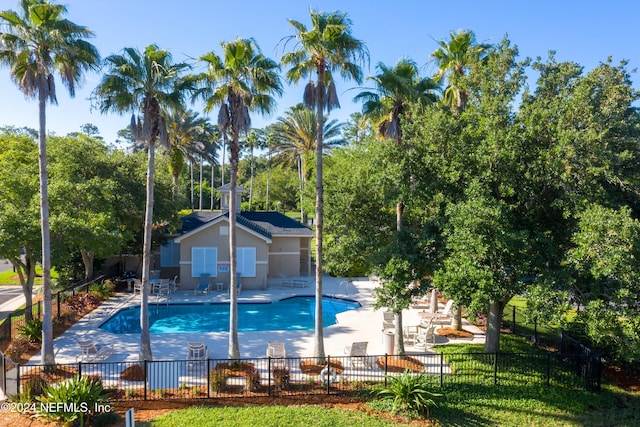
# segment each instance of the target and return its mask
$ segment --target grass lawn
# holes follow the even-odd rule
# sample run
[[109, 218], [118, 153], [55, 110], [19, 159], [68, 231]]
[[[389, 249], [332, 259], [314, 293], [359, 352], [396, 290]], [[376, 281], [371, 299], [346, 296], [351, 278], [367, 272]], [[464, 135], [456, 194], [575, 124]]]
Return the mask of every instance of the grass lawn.
[[[513, 310], [515, 306], [515, 320], [517, 332], [519, 334], [527, 336], [534, 336], [534, 323], [527, 323], [524, 314], [526, 309], [527, 301], [525, 297], [517, 296], [511, 299], [505, 307], [502, 320], [510, 325], [514, 321], [513, 316]], [[548, 325], [538, 324], [537, 329], [538, 338], [552, 342], [557, 339], [557, 325]], [[572, 309], [566, 312], [565, 316], [568, 321], [573, 320], [576, 316], [576, 310]]]
[[[195, 407], [171, 412], [146, 423], [135, 423], [145, 427], [179, 427], [194, 425], [201, 427], [216, 426], [257, 426], [266, 427], [287, 425], [292, 426], [398, 426], [412, 425], [439, 426], [580, 426], [640, 426], [640, 393], [632, 394], [610, 386], [604, 387], [602, 392], [594, 393], [571, 390], [559, 387], [539, 387], [527, 385], [503, 387], [461, 384], [434, 390], [446, 394], [446, 400], [431, 410], [431, 422], [406, 419], [404, 423], [359, 411], [318, 406], [253, 406], [249, 398], [245, 407]], [[390, 405], [378, 401], [370, 404], [373, 410], [388, 409]]]
[[[17, 273], [11, 270], [0, 273], [0, 286], [4, 285], [8, 285], [19, 286], [20, 282], [19, 277]], [[42, 285], [42, 280], [41, 273], [42, 275], [42, 270], [40, 266], [36, 266], [36, 276], [34, 280], [34, 285]], [[54, 281], [58, 279], [58, 274], [53, 268], [51, 271], [51, 276]]]
[[289, 426], [324, 426], [329, 427], [374, 426], [400, 426], [409, 424], [400, 424], [358, 411], [354, 411], [320, 406], [246, 406], [244, 407], [194, 407], [173, 412], [162, 416], [148, 423], [136, 423], [136, 426], [159, 427], [177, 427], [192, 426], [205, 427], [232, 426], [236, 427], [249, 426], [274, 427]]

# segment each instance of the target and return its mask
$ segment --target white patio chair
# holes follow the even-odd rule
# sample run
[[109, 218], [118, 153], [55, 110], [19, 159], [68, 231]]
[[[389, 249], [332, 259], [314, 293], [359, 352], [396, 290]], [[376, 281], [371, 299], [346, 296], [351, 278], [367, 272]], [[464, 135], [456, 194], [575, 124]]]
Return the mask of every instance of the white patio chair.
[[351, 346], [347, 346], [344, 350], [345, 354], [349, 355], [350, 366], [353, 368], [358, 363], [367, 369], [371, 369], [371, 363], [367, 354], [367, 350], [368, 342], [353, 342]]
[[96, 343], [91, 340], [78, 340], [78, 344], [80, 348], [80, 353], [76, 357], [76, 361], [90, 362], [101, 361], [108, 359], [113, 353], [113, 345], [104, 345]]
[[187, 368], [190, 370], [197, 366], [202, 364], [207, 361], [208, 357], [208, 349], [206, 343], [202, 342], [189, 342], [188, 345]]

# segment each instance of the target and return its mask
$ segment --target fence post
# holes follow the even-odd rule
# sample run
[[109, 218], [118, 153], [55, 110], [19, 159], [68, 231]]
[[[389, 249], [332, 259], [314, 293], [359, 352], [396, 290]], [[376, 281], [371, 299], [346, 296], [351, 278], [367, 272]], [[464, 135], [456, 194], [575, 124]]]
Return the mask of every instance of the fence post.
[[13, 337], [12, 335], [13, 325], [13, 315], [11, 314], [8, 315], [7, 320], [9, 328], [8, 327], [9, 333], [9, 341], [12, 341]]
[[81, 377], [82, 375], [82, 361], [78, 362], [78, 376]]
[[498, 381], [497, 379], [498, 367], [498, 352], [495, 352], [494, 355], [494, 385], [497, 385]]
[[211, 359], [207, 357], [207, 363], [206, 378], [207, 394], [207, 398], [210, 398], [210, 363]]
[[7, 376], [6, 361], [6, 357], [3, 353], [2, 356], [2, 379], [3, 385], [2, 383], [2, 388], [6, 396], [7, 386]]
[[268, 388], [267, 390], [268, 396], [271, 396], [271, 356], [269, 356], [267, 361], [268, 365]]
[[443, 353], [439, 354], [440, 360], [440, 386], [442, 389], [443, 385], [443, 370], [444, 366]]
[[143, 387], [143, 400], [147, 401], [147, 383], [148, 369], [147, 360], [144, 360], [143, 363], [144, 378]]
[[[327, 364], [328, 368], [327, 372], [326, 381], [327, 386], [326, 387], [327, 395], [331, 394], [330, 393], [330, 391], [331, 379], [332, 377], [330, 373], [332, 368], [331, 369], [330, 360], [330, 356], [327, 356]], [[322, 379], [325, 380], [325, 378]]]
[[16, 393], [19, 394], [20, 394], [20, 370], [21, 366], [18, 362], [18, 364], [16, 364]]
[[551, 353], [549, 352], [547, 352], [547, 357], [546, 376], [546, 383], [547, 387], [550, 386], [551, 365]]
[[387, 386], [388, 368], [388, 355], [389, 354], [385, 353], [384, 373], [384, 383], [385, 389]]

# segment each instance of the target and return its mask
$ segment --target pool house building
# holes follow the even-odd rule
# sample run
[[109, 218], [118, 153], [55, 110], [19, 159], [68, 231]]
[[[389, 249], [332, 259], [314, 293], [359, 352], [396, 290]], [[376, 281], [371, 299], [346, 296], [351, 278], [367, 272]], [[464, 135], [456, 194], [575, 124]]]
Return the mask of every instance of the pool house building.
[[[279, 212], [241, 211], [240, 199], [244, 189], [238, 186], [236, 196], [236, 229], [237, 271], [241, 275], [242, 289], [267, 289], [270, 281], [275, 282], [281, 273], [287, 276], [309, 276], [311, 272], [311, 241], [313, 234], [309, 227]], [[160, 255], [161, 277], [171, 277], [175, 274], [179, 274], [181, 289], [195, 289], [202, 273], [211, 274], [211, 283], [222, 283], [226, 290], [230, 282], [229, 216], [229, 206], [230, 186], [227, 184], [218, 188], [221, 196], [221, 211], [195, 211], [182, 218], [182, 228], [161, 248]]]

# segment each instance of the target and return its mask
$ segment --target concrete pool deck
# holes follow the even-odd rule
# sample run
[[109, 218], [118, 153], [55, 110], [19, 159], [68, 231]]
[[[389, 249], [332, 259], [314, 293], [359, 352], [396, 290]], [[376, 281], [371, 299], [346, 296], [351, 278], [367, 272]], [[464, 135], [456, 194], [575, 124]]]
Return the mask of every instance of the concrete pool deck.
[[[373, 305], [374, 301], [373, 290], [377, 283], [364, 278], [354, 278], [347, 284], [346, 278], [336, 278], [325, 275], [323, 279], [323, 293], [328, 296], [355, 300], [361, 304], [362, 308], [337, 314], [338, 323], [324, 328], [325, 355], [344, 356], [344, 347], [355, 341], [367, 341], [369, 355], [381, 355], [385, 353], [382, 328], [383, 310], [374, 310]], [[90, 339], [102, 344], [113, 345], [114, 353], [106, 360], [111, 362], [122, 361], [137, 362], [139, 349], [139, 334], [115, 334], [101, 330], [99, 326], [120, 309], [139, 304], [139, 296], [128, 293], [119, 293], [80, 320], [54, 341], [56, 363], [75, 363], [79, 350], [77, 340]], [[206, 341], [210, 358], [226, 358], [228, 350], [228, 332], [211, 332], [207, 333], [151, 334], [153, 360], [183, 360], [187, 358], [187, 342]], [[278, 340], [285, 342], [287, 356], [296, 357], [313, 356], [314, 330], [299, 331], [259, 331], [238, 333], [241, 358], [266, 357], [267, 341]], [[313, 296], [315, 291], [313, 277], [306, 288], [282, 288], [279, 281], [275, 281], [265, 290], [243, 290], [239, 295], [239, 302], [262, 301], [273, 301], [298, 295]], [[203, 295], [196, 295], [190, 290], [179, 290], [172, 295], [170, 303], [207, 302], [228, 302], [227, 290], [221, 292], [213, 291]], [[403, 312], [403, 325], [417, 325], [420, 320], [420, 309], [408, 309]], [[464, 321], [463, 327], [474, 334], [474, 338], [465, 342], [484, 343], [484, 336], [478, 328]], [[454, 341], [436, 335], [436, 345]], [[407, 353], [425, 353], [411, 346], [405, 345]], [[28, 364], [40, 364], [41, 356], [38, 352]], [[156, 303], [155, 297], [150, 297], [150, 312]]]

